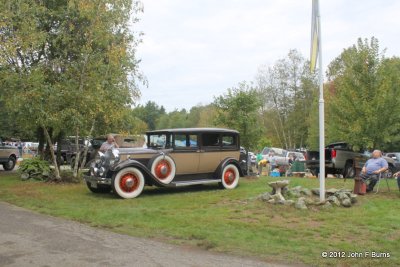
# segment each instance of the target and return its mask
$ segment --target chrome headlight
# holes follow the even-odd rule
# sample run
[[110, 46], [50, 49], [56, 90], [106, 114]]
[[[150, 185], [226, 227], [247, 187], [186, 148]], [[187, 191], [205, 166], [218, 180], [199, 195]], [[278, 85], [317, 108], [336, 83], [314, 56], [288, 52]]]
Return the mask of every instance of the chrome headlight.
[[112, 149], [110, 156], [110, 158], [109, 165], [111, 166], [118, 163], [120, 161], [119, 150], [117, 149]]
[[99, 168], [102, 164], [102, 162], [103, 162], [105, 158], [104, 153], [103, 153], [99, 151], [98, 152], [95, 158], [95, 167]]

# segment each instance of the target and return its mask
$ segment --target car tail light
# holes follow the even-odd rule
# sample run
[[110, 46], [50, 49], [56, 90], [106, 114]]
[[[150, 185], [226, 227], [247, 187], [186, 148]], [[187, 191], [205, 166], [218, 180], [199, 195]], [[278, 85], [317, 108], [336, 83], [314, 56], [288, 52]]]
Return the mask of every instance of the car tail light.
[[335, 158], [336, 156], [336, 150], [333, 149], [331, 152], [331, 158]]

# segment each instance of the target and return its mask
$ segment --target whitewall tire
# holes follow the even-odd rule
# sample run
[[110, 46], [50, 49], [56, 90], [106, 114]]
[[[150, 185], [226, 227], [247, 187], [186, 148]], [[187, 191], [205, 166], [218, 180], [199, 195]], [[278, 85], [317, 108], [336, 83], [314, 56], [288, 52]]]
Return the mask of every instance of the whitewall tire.
[[235, 165], [231, 164], [228, 164], [223, 168], [221, 180], [221, 185], [222, 183], [223, 188], [228, 189], [233, 189], [237, 187], [240, 178], [240, 174], [238, 169]]
[[122, 198], [134, 198], [140, 195], [144, 188], [145, 182], [144, 176], [140, 170], [134, 167], [129, 167], [121, 170], [115, 175], [112, 181], [112, 185], [114, 193], [115, 193]]
[[154, 159], [152, 164], [151, 167], [151, 172], [160, 182], [164, 184], [168, 184], [174, 179], [176, 172], [176, 168], [175, 163], [171, 157], [167, 155], [160, 155]]

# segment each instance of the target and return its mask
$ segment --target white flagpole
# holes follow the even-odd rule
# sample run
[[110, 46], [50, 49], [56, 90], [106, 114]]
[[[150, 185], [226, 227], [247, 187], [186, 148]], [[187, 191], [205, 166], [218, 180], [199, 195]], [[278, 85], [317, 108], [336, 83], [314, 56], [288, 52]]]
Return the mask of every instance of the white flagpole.
[[320, 167], [319, 175], [320, 185], [320, 201], [325, 201], [325, 126], [324, 107], [323, 84], [323, 77], [322, 54], [321, 25], [320, 16], [319, 3], [317, 6], [318, 40], [318, 49], [319, 71], [319, 145], [320, 161], [319, 159]]

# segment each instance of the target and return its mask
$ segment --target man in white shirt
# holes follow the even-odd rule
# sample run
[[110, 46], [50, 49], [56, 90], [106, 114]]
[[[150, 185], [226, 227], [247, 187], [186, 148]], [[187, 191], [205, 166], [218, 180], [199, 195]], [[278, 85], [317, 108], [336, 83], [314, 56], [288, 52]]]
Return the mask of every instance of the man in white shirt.
[[107, 141], [103, 143], [99, 150], [104, 153], [105, 152], [112, 147], [119, 148], [118, 144], [116, 143], [114, 138], [113, 135], [109, 134], [108, 136], [107, 134]]

